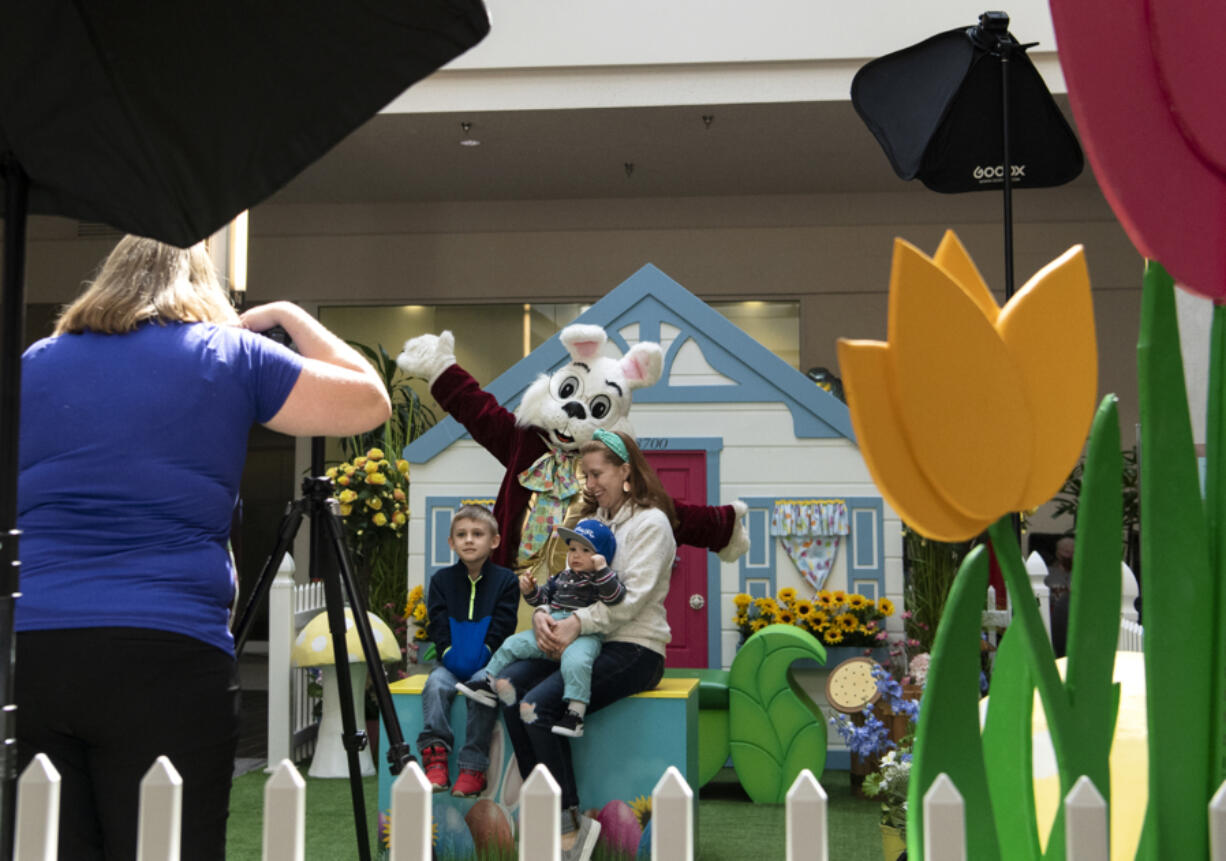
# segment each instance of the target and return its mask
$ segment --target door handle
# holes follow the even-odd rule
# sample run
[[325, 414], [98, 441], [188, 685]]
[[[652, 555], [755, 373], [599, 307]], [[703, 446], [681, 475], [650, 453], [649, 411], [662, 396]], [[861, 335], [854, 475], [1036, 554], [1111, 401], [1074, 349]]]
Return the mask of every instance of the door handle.
[[695, 610], [701, 610], [705, 605], [705, 598], [700, 594], [695, 593], [689, 597], [689, 606]]

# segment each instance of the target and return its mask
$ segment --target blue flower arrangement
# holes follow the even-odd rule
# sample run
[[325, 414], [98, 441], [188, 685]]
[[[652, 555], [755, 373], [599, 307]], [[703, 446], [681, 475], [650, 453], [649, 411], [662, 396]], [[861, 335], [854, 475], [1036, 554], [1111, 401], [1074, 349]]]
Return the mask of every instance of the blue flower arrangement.
[[[880, 718], [874, 705], [870, 704], [862, 708], [863, 724], [857, 724], [846, 715], [841, 714], [831, 718], [830, 722], [842, 738], [852, 754], [866, 759], [897, 747], [897, 743], [891, 736], [891, 730]], [[895, 715], [906, 716], [908, 729], [907, 736], [911, 735], [918, 719], [920, 701], [905, 698], [902, 686], [883, 666], [874, 665], [872, 672], [880, 695], [879, 702], [884, 701]]]

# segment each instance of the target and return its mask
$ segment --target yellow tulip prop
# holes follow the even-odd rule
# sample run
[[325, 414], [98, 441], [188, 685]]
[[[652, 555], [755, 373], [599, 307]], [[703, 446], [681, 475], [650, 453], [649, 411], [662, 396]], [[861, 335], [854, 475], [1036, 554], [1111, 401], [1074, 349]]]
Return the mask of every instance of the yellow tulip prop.
[[1035, 274], [1003, 308], [999, 307], [955, 233], [948, 231], [931, 259], [904, 240], [896, 240], [891, 271], [887, 343], [839, 339], [838, 352], [853, 426], [869, 471], [881, 492], [906, 523], [933, 540], [960, 541], [974, 537], [1005, 513], [1037, 507], [1058, 491], [1081, 451], [1093, 417], [1097, 380], [1097, 356], [1089, 278], [1081, 247], [1077, 245]]

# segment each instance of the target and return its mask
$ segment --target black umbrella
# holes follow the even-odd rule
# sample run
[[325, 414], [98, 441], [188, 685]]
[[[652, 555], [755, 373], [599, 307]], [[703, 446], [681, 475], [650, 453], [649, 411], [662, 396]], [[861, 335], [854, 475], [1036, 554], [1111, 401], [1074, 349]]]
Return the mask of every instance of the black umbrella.
[[[211, 234], [237, 214], [266, 198], [410, 86], [480, 41], [490, 28], [482, 0], [190, 0], [40, 0], [29, 2], [8, 1], [0, 9], [0, 176], [5, 222], [3, 300], [0, 310], [0, 533], [0, 690], [12, 704], [12, 611], [18, 584], [16, 496], [26, 212], [102, 221], [119, 229], [185, 247]], [[3, 711], [2, 796], [0, 800], [0, 855], [11, 853], [15, 758], [13, 707]]]
[[853, 105], [881, 145], [898, 177], [908, 180], [918, 178], [931, 190], [947, 193], [1003, 189], [1005, 211], [1006, 299], [1013, 293], [1011, 188], [1056, 186], [1071, 181], [1082, 172], [1084, 161], [1077, 139], [1028, 56], [1008, 30], [1009, 18], [1004, 12], [986, 12], [975, 27], [950, 30], [865, 64], [853, 78], [851, 93]]

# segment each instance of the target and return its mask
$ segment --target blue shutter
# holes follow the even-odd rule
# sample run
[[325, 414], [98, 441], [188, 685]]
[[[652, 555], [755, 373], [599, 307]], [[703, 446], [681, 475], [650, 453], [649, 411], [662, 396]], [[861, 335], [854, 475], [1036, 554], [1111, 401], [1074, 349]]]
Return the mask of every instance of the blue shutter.
[[885, 574], [883, 520], [883, 503], [879, 497], [848, 497], [846, 501], [850, 533], [847, 538], [847, 552], [846, 559], [848, 591], [859, 593], [875, 600], [883, 596], [885, 591]]

